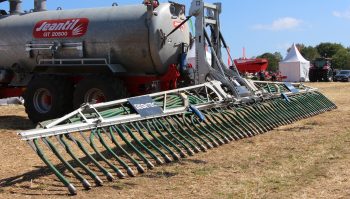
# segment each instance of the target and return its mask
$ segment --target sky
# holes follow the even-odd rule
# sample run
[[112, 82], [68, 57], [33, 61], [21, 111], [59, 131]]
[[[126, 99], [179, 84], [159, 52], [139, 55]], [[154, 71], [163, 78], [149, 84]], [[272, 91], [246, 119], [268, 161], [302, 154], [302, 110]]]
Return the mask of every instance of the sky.
[[[306, 45], [314, 46], [322, 42], [329, 42], [342, 43], [346, 48], [350, 46], [350, 0], [240, 0], [242, 1], [234, 0], [207, 0], [208, 3], [221, 2], [223, 5], [223, 11], [221, 17], [221, 29], [226, 40], [231, 49], [231, 53], [235, 58], [242, 57], [242, 49], [245, 48], [247, 57], [251, 57], [260, 55], [266, 52], [280, 52], [284, 57], [288, 48], [294, 43], [302, 43]], [[69, 9], [99, 7], [111, 6], [114, 1], [120, 5], [139, 4], [143, 0], [48, 0], [48, 9], [52, 10], [61, 7], [64, 9]], [[30, 10], [33, 4], [33, 0], [24, 0], [23, 10]], [[189, 8], [191, 0], [172, 0], [184, 4]], [[8, 10], [8, 3], [1, 3], [0, 9]], [[166, 1], [160, 0], [161, 3]]]

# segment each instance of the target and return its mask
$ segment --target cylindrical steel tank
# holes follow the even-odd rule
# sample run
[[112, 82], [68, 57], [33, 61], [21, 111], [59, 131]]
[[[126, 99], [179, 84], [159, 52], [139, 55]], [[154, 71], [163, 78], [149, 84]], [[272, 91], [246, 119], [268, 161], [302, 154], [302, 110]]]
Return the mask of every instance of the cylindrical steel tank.
[[121, 64], [129, 73], [146, 74], [163, 74], [168, 70], [168, 66], [178, 62], [179, 53], [181, 53], [181, 43], [189, 43], [189, 29], [186, 24], [165, 40], [163, 36], [167, 34], [185, 19], [184, 6], [178, 4], [168, 3], [161, 3], [157, 8], [152, 11], [142, 4], [138, 5], [124, 6], [115, 6], [103, 8], [80, 9], [74, 10], [61, 10], [26, 13], [19, 15], [0, 16], [0, 68], [9, 69], [15, 64], [18, 65], [26, 71], [30, 71], [36, 66], [39, 59], [48, 58], [41, 55], [40, 50], [26, 51], [26, 44], [45, 44], [56, 42], [60, 44], [69, 43], [83, 43], [82, 55], [78, 56], [77, 50], [60, 48], [55, 53], [55, 58], [105, 58], [112, 64]]

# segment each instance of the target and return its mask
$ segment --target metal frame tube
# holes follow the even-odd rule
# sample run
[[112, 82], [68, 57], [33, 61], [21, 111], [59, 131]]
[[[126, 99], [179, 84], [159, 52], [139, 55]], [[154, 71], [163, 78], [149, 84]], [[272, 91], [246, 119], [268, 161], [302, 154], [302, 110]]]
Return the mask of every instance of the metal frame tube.
[[9, 0], [10, 12], [11, 15], [18, 15], [22, 13], [22, 0]]
[[46, 0], [34, 0], [34, 12], [36, 12], [47, 11]]

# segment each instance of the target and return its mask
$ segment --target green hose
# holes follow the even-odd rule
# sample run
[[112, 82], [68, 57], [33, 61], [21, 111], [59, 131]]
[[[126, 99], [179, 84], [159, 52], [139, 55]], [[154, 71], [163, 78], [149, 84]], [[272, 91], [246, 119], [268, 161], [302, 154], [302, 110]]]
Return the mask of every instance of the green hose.
[[[152, 169], [154, 168], [154, 166], [145, 156], [145, 155], [140, 152], [132, 143], [128, 141], [126, 137], [125, 137], [123, 133], [118, 126], [115, 125], [111, 128], [115, 129], [113, 130], [118, 133], [118, 134], [127, 145], [134, 150], [136, 154], [140, 157], [147, 166], [147, 168]], [[123, 126], [127, 131], [131, 130], [127, 128], [128, 127]]]
[[39, 146], [38, 141], [38, 139], [33, 139], [33, 141], [35, 148], [36, 152], [38, 155], [42, 160], [54, 173], [63, 184], [67, 187], [70, 194], [75, 195], [77, 194], [76, 189], [56, 168], [47, 158], [44, 154], [42, 150]]
[[94, 138], [96, 137], [95, 134], [96, 130], [93, 130], [90, 135], [90, 145], [91, 147], [100, 158], [113, 170], [114, 170], [119, 178], [124, 178], [125, 176], [121, 171], [120, 169], [115, 166], [101, 153], [99, 151], [96, 146]]
[[121, 164], [124, 169], [126, 169], [129, 176], [134, 177], [135, 175], [133, 171], [119, 156], [115, 153], [113, 151], [107, 144], [104, 139], [102, 135], [101, 134], [101, 129], [98, 129], [97, 132], [97, 134], [101, 143], [108, 152], [120, 163], [118, 164]]
[[67, 135], [68, 139], [72, 140], [80, 149], [92, 162], [107, 178], [107, 180], [111, 181], [115, 180], [114, 179], [113, 175], [109, 172], [94, 158], [92, 156], [80, 141], [74, 138], [72, 135], [68, 134]]
[[109, 127], [109, 131], [112, 141], [123, 154], [135, 165], [139, 173], [143, 173], [145, 172], [144, 168], [140, 165], [140, 163], [133, 158], [118, 142], [114, 134], [114, 129], [111, 127]]
[[67, 143], [63, 137], [63, 135], [59, 135], [61, 136], [57, 136], [57, 137], [62, 144], [63, 144], [66, 151], [78, 164], [93, 180], [94, 178], [95, 183], [99, 186], [102, 186], [103, 183], [101, 179], [90, 169], [75, 155], [71, 149], [70, 145]]
[[144, 133], [142, 129], [140, 127], [138, 123], [135, 124], [131, 123], [130, 125], [135, 129], [148, 144], [152, 146], [152, 147], [157, 153], [163, 157], [166, 163], [170, 163], [171, 161], [171, 159], [159, 148], [150, 140], [147, 137]]
[[55, 155], [65, 166], [83, 185], [84, 188], [88, 190], [91, 189], [91, 186], [89, 182], [77, 171], [73, 168], [73, 166], [66, 161], [58, 151], [57, 149], [48, 138], [42, 138], [45, 144], [46, 142], [48, 146]]

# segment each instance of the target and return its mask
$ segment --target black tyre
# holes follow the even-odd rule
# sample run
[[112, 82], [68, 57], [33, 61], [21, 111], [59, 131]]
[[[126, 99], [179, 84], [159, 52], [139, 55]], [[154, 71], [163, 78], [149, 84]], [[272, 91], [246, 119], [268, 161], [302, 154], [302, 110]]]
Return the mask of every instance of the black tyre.
[[317, 70], [316, 73], [317, 80], [318, 82], [322, 82], [323, 80], [323, 70]]
[[123, 83], [120, 79], [111, 77], [97, 76], [92, 77], [87, 77], [82, 80], [77, 84], [74, 92], [73, 103], [74, 108], [78, 108], [84, 103], [95, 103], [111, 101], [118, 99], [124, 98], [128, 96], [125, 87]]
[[40, 75], [34, 77], [30, 82], [27, 87], [24, 97], [25, 102], [24, 104], [26, 113], [27, 113], [30, 120], [35, 123], [56, 118], [60, 117], [72, 110], [72, 104], [73, 86], [71, 82], [62, 77], [56, 76], [44, 75]]
[[332, 81], [332, 70], [330, 69], [326, 70], [323, 70], [323, 81], [328, 82]]
[[317, 80], [316, 73], [315, 72], [317, 71], [313, 70], [310, 70], [309, 73], [309, 78], [310, 82], [316, 82]]

